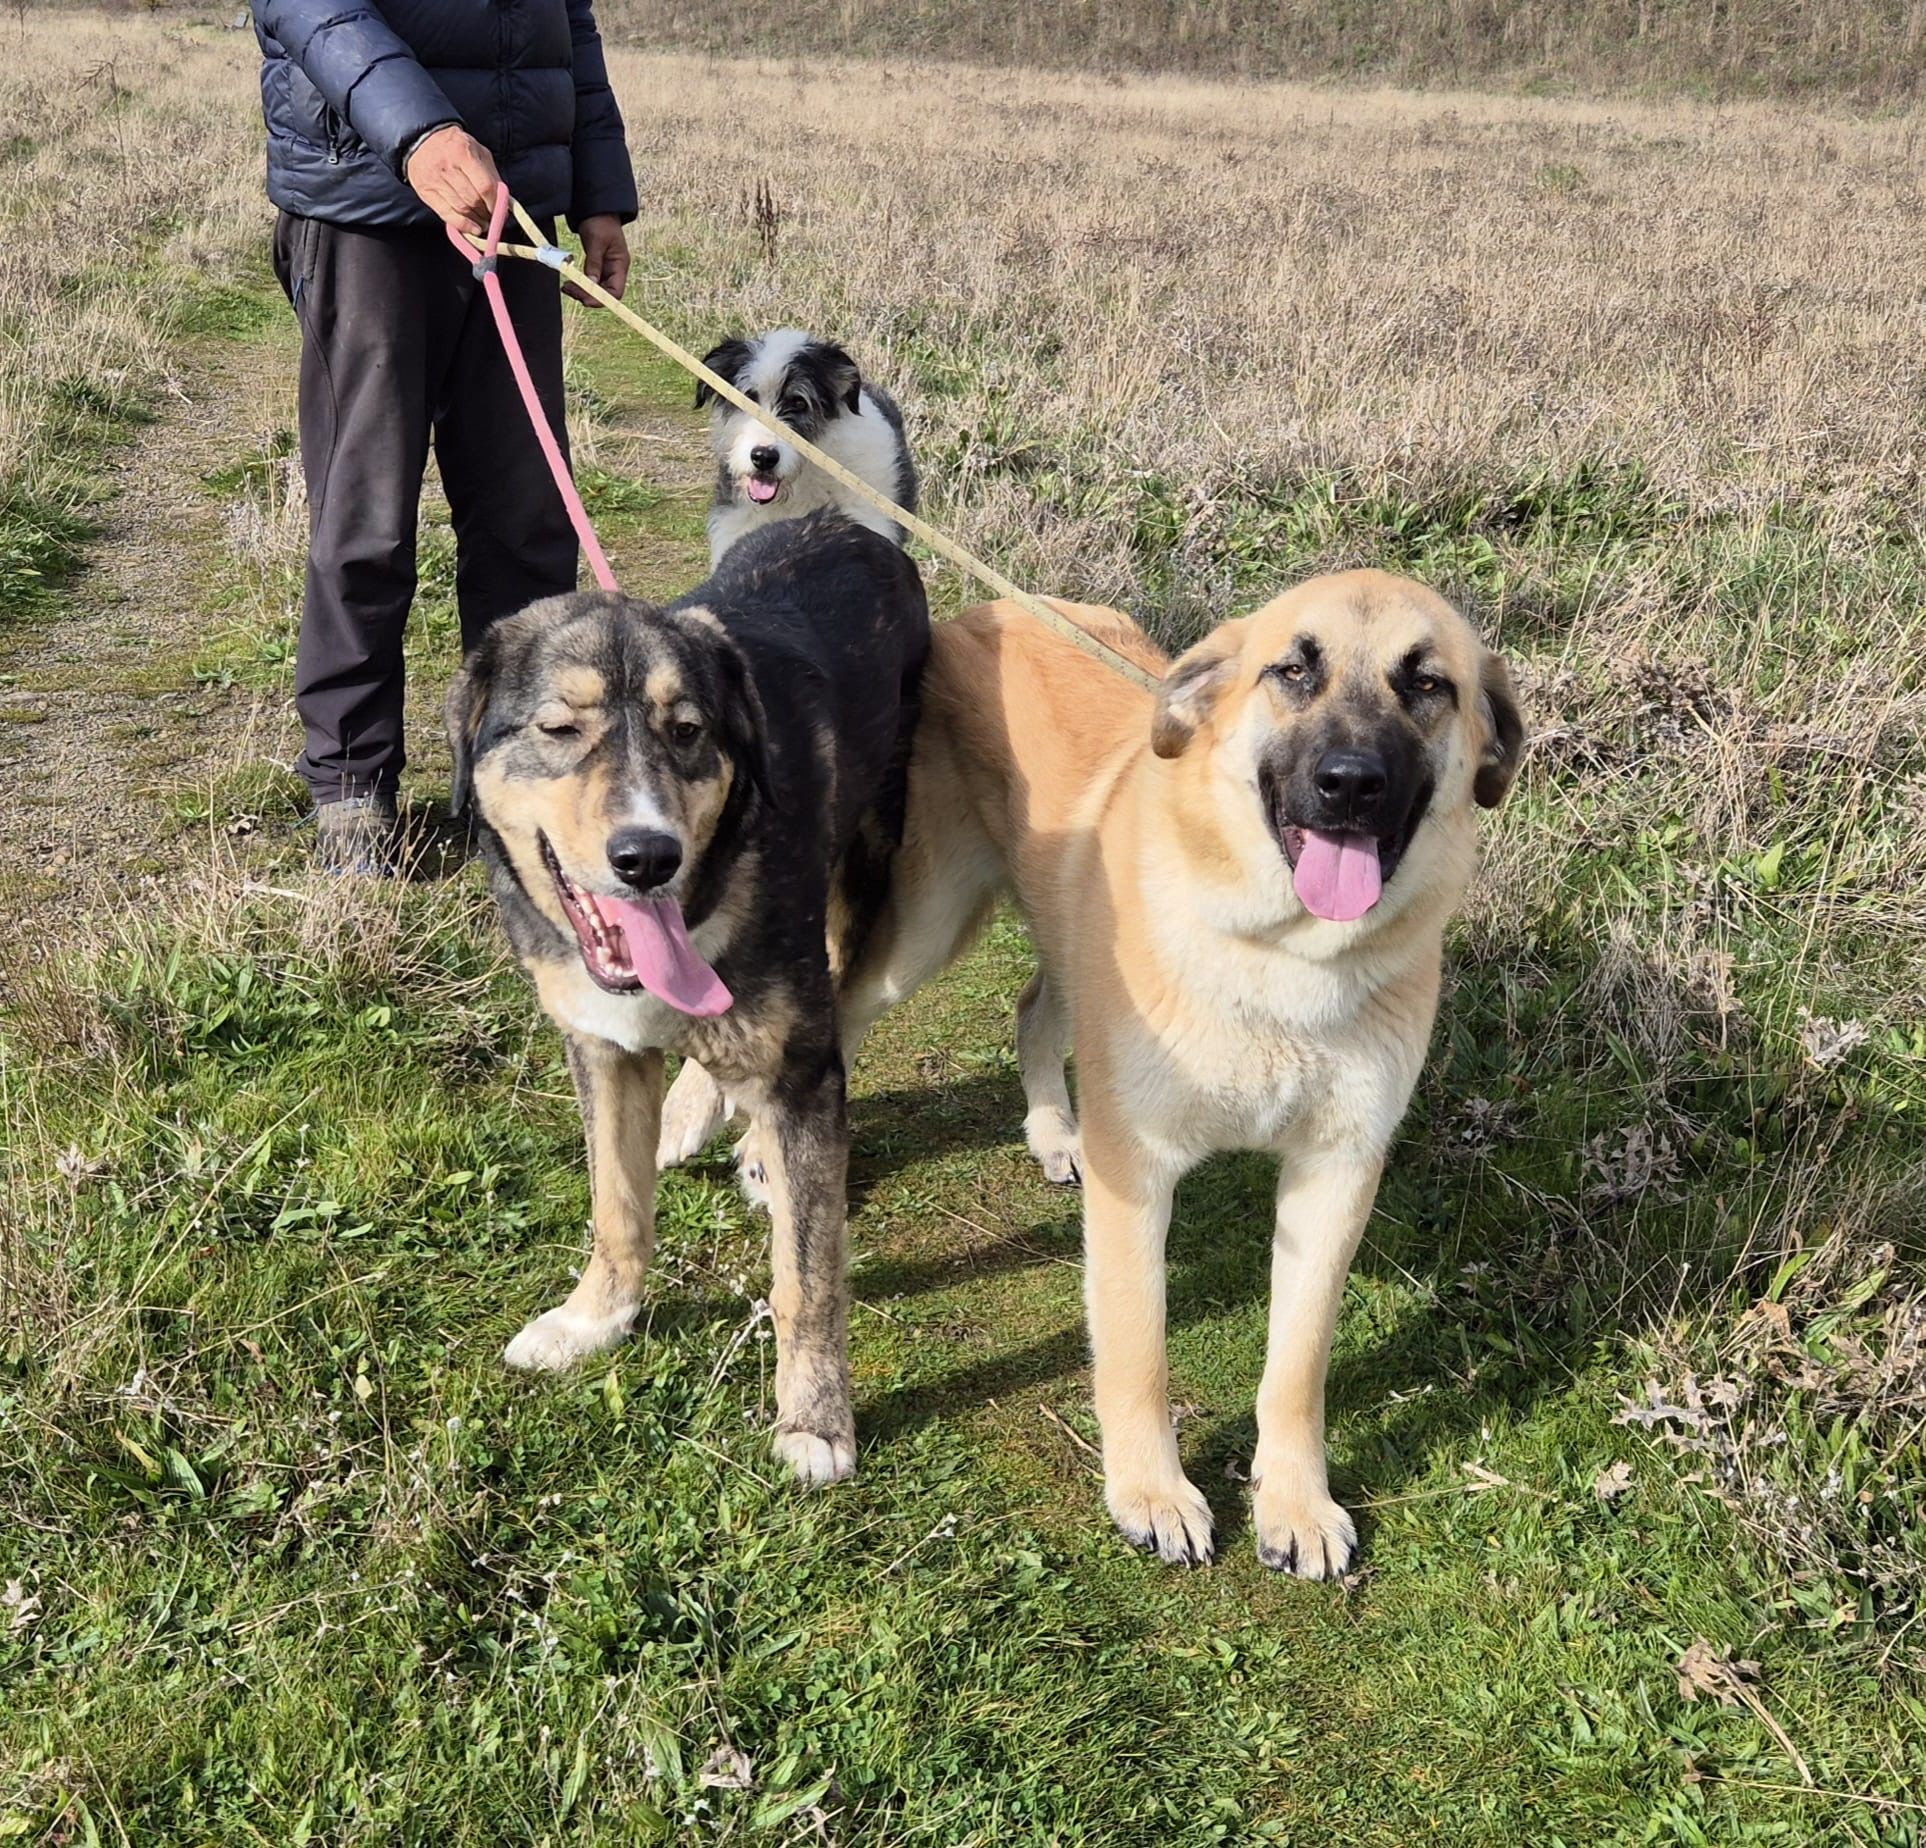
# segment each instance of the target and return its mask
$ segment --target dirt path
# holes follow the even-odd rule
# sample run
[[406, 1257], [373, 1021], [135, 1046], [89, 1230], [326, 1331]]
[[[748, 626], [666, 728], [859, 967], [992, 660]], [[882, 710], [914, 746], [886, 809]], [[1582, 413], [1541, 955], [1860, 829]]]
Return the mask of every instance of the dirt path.
[[260, 397], [255, 382], [264, 356], [252, 344], [203, 339], [175, 351], [152, 421], [103, 464], [111, 495], [82, 573], [64, 593], [59, 607], [0, 639], [0, 778], [8, 794], [0, 806], [0, 925], [15, 925], [81, 886], [151, 880], [167, 866], [158, 846], [173, 829], [181, 789], [200, 769], [231, 761], [245, 738], [256, 753], [288, 724], [253, 693], [196, 683], [192, 671], [206, 622], [201, 592], [222, 565], [221, 508], [204, 479], [245, 452]]
[[[290, 763], [299, 748], [299, 730], [284, 698], [195, 680], [222, 574], [237, 569], [223, 531], [227, 509], [206, 480], [257, 451], [272, 429], [292, 422], [292, 343], [266, 338], [191, 340], [174, 351], [153, 420], [102, 464], [110, 490], [85, 567], [52, 610], [0, 638], [0, 932], [73, 904], [77, 889], [107, 891], [122, 900], [180, 869], [181, 821], [196, 783], [246, 761]], [[606, 537], [623, 581], [645, 595], [679, 591], [700, 572], [699, 513], [709, 474], [700, 421], [684, 409], [621, 391], [605, 407], [584, 451], [604, 468], [660, 495], [655, 516], [617, 520]], [[431, 487], [426, 518], [446, 518]]]

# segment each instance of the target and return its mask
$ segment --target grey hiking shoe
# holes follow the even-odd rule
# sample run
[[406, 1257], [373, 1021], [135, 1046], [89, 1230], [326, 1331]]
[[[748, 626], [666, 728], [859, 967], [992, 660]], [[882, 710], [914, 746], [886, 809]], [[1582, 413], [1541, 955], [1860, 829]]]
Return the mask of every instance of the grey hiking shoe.
[[337, 874], [381, 877], [397, 872], [402, 855], [399, 820], [393, 798], [378, 794], [345, 798], [319, 805], [315, 811], [316, 861], [319, 868]]

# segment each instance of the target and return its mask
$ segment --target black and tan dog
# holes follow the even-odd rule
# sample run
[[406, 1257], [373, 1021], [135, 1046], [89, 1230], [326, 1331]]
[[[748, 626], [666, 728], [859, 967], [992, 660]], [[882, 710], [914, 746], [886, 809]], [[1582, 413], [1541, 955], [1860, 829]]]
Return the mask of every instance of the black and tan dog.
[[930, 629], [919, 575], [897, 545], [834, 514], [816, 514], [744, 536], [708, 581], [667, 609], [601, 593], [552, 598], [498, 625], [472, 655], [448, 695], [458, 805], [471, 791], [495, 893], [511, 940], [566, 1041], [583, 1112], [592, 1176], [593, 1253], [568, 1300], [529, 1323], [506, 1350], [510, 1365], [554, 1370], [620, 1342], [634, 1322], [650, 1257], [664, 1051], [698, 1061], [749, 1111], [772, 1216], [778, 1452], [808, 1484], [839, 1480], [854, 1468], [844, 1251], [847, 1119], [835, 976], [859, 951], [885, 899]]

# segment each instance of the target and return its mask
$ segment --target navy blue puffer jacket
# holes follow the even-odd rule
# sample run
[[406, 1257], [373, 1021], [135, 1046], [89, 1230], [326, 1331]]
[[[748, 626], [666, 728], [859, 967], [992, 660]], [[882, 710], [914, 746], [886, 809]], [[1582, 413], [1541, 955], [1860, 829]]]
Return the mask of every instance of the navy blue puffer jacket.
[[251, 0], [263, 57], [262, 90], [268, 137], [268, 190], [273, 203], [294, 214], [357, 226], [429, 225], [437, 219], [400, 178], [403, 158], [427, 129], [457, 121], [490, 151], [516, 198], [538, 218], [635, 217], [638, 202], [621, 119], [608, 79], [590, 0], [380, 0]]

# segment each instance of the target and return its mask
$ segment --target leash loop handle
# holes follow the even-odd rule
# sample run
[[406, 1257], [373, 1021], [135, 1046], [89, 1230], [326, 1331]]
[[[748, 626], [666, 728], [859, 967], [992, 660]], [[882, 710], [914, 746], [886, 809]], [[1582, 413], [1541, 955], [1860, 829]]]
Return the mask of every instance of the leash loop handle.
[[[507, 185], [500, 183], [486, 240], [472, 240], [452, 226], [444, 227], [451, 244], [468, 260], [483, 288], [519, 394], [573, 528], [598, 585], [606, 592], [618, 592], [619, 586], [598, 541], [554, 431], [543, 408], [509, 311], [497, 269], [501, 239], [512, 202]], [[546, 242], [524, 217], [537, 245]], [[474, 257], [474, 243], [480, 241], [480, 260]]]

